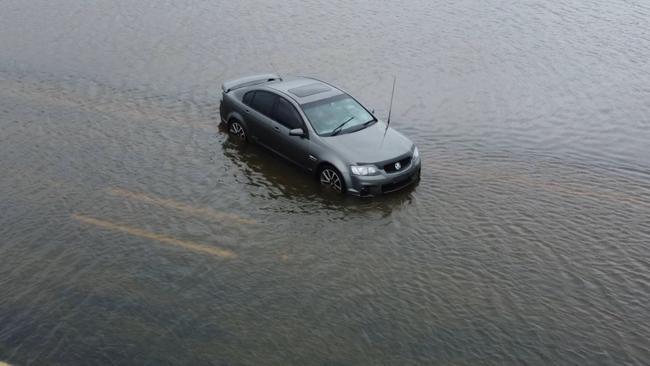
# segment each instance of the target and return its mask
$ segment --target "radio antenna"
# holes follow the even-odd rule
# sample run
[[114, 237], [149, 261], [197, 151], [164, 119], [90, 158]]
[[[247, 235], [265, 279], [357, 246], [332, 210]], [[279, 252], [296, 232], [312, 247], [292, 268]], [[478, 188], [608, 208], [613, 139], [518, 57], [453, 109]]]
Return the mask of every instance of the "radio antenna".
[[393, 76], [393, 84], [389, 109], [389, 112], [386, 125], [385, 131], [380, 144], [380, 148], [382, 148], [383, 144], [387, 131], [389, 127], [392, 111], [392, 107], [394, 96], [396, 80], [396, 76]]
[[387, 129], [388, 127], [391, 119], [392, 107], [395, 89], [396, 80], [396, 76], [393, 76], [393, 83], [391, 97], [390, 103], [389, 112], [387, 120]]

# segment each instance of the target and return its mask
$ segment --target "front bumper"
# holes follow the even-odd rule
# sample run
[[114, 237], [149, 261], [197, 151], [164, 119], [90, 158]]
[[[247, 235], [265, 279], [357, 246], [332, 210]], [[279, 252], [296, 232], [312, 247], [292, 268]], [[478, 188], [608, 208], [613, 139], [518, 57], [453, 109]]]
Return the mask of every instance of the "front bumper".
[[397, 172], [390, 173], [380, 170], [381, 174], [370, 176], [360, 176], [349, 174], [347, 192], [352, 195], [361, 196], [375, 196], [393, 192], [403, 189], [419, 181], [421, 168], [421, 161], [419, 157], [410, 163], [408, 167]]

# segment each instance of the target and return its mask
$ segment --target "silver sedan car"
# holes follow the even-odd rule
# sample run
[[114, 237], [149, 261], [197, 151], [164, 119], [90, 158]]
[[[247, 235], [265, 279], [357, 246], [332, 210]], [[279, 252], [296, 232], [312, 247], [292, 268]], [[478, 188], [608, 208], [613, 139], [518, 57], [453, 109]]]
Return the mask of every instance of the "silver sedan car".
[[366, 108], [345, 92], [325, 82], [311, 78], [301, 77], [284, 80], [275, 74], [264, 74], [245, 77], [225, 82], [222, 86], [223, 93], [220, 108], [221, 120], [227, 127], [230, 134], [243, 141], [255, 142], [298, 166], [316, 177], [320, 183], [336, 192], [360, 196], [373, 196], [396, 191], [420, 181], [421, 162], [418, 149], [411, 140], [379, 120]]

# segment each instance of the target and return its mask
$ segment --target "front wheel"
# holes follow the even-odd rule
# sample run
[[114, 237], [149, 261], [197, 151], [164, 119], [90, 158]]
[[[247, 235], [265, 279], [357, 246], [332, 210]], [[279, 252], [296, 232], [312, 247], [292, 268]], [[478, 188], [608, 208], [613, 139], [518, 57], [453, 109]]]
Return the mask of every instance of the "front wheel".
[[240, 121], [236, 120], [231, 120], [229, 124], [229, 126], [228, 130], [231, 135], [238, 138], [239, 140], [243, 141], [247, 141], [247, 133], [245, 128]]
[[321, 185], [337, 193], [341, 194], [345, 192], [345, 183], [342, 176], [337, 169], [332, 166], [328, 165], [321, 169], [319, 174], [319, 178]]

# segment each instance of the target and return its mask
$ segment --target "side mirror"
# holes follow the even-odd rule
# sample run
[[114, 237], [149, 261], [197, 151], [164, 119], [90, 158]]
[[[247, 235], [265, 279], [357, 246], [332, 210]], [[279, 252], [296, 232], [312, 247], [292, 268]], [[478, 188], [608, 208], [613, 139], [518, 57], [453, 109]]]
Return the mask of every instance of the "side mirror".
[[291, 136], [306, 137], [306, 135], [303, 129], [301, 128], [295, 128], [297, 129], [292, 129], [289, 131], [289, 135]]

